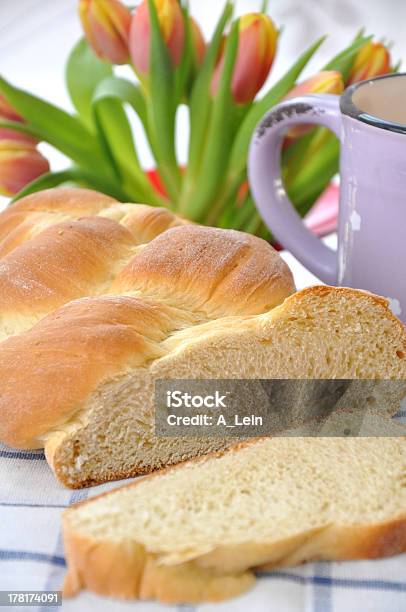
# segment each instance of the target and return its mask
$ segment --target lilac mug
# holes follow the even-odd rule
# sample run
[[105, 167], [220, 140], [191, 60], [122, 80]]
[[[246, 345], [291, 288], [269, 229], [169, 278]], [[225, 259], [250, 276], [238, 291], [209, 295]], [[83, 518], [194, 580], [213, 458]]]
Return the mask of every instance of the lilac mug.
[[[260, 123], [252, 140], [249, 159], [249, 177], [251, 188], [258, 210], [274, 236], [324, 283], [365, 289], [389, 298], [393, 312], [406, 321], [406, 74], [395, 74], [362, 82], [348, 88], [341, 97], [332, 95], [307, 95], [278, 104]], [[341, 141], [340, 171], [341, 181], [338, 233], [338, 252], [331, 250], [307, 229], [287, 197], [280, 174], [280, 152], [284, 134], [289, 127], [298, 124], [320, 124], [332, 130]]]

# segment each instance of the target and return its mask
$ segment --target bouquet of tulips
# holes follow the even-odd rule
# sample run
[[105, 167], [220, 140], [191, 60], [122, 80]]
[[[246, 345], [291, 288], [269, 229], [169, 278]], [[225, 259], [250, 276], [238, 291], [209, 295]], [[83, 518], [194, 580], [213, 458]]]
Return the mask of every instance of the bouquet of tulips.
[[[70, 114], [0, 78], [0, 192], [17, 197], [42, 189], [69, 183], [95, 188], [120, 200], [167, 207], [193, 221], [243, 230], [269, 238], [253, 203], [247, 183], [247, 154], [254, 129], [265, 113], [285, 98], [308, 93], [340, 93], [347, 84], [392, 71], [390, 53], [383, 43], [375, 42], [361, 31], [348, 46], [312, 77], [300, 83], [300, 75], [323, 41], [319, 40], [306, 49], [281, 79], [258, 97], [273, 65], [280, 33], [267, 13], [267, 1], [257, 11], [233, 20], [233, 3], [227, 1], [209, 42], [205, 41], [199, 25], [191, 15], [186, 0], [144, 0], [132, 11], [118, 0], [79, 0], [79, 12], [85, 36], [73, 49], [68, 60], [66, 74], [67, 86], [75, 112]], [[338, 168], [338, 144], [336, 138], [322, 127], [305, 130], [301, 127], [287, 134], [282, 156], [284, 182], [291, 198], [301, 215], [305, 215], [332, 179]], [[131, 121], [131, 111], [138, 116], [156, 163], [159, 186], [142, 167]], [[178, 107], [187, 106], [190, 123], [187, 165], [179, 165], [176, 152], [175, 131]], [[46, 141], [72, 161], [64, 171], [52, 172], [37, 146], [40, 141]], [[130, 66], [136, 78], [128, 79], [114, 75], [114, 66], [124, 64]]]

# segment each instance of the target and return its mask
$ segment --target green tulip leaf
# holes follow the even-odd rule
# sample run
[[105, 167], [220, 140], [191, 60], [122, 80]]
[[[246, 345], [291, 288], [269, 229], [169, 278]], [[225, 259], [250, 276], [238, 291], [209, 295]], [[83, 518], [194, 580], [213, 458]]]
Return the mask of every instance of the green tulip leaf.
[[233, 101], [231, 87], [233, 73], [237, 55], [239, 38], [239, 22], [237, 19], [233, 25], [226, 44], [223, 68], [218, 91], [214, 99], [204, 155], [194, 194], [190, 199], [189, 207], [187, 213], [192, 219], [200, 221], [206, 216], [209, 207], [216, 207], [216, 202], [223, 184], [225, 171], [228, 165], [229, 153], [234, 133], [234, 126], [233, 109], [235, 105]]
[[268, 12], [269, 4], [269, 0], [262, 0], [261, 9], [260, 9], [262, 13], [266, 13]]
[[96, 138], [86, 128], [81, 121], [55, 106], [11, 85], [4, 78], [0, 77], [0, 92], [16, 110], [35, 130], [38, 138], [47, 142], [81, 165], [88, 167], [93, 167], [98, 164], [103, 171], [109, 173], [110, 169], [106, 164]]
[[31, 182], [18, 193], [12, 200], [11, 204], [29, 195], [43, 190], [57, 187], [68, 182], [76, 182], [76, 175], [74, 171], [70, 169], [58, 172], [50, 172], [43, 175]]
[[217, 62], [224, 31], [232, 15], [233, 7], [231, 2], [227, 2], [217, 25], [211, 42], [206, 51], [205, 58], [194, 85], [191, 96], [190, 103], [190, 137], [187, 173], [185, 183], [194, 181], [202, 158], [205, 147], [204, 146], [207, 135], [207, 127], [211, 113], [212, 101], [210, 90], [211, 82], [214, 70]]
[[86, 40], [83, 37], [74, 47], [68, 59], [66, 67], [66, 81], [71, 100], [79, 115], [88, 128], [93, 129], [93, 122], [92, 101], [95, 90], [100, 82], [106, 78], [113, 75], [113, 71], [111, 65], [106, 62], [101, 61], [90, 48]]
[[27, 135], [39, 141], [44, 140], [43, 133], [34, 126], [30, 124], [4, 119], [0, 119], [0, 127], [10, 129]]
[[132, 130], [123, 105], [127, 104], [133, 108], [141, 120], [146, 121], [146, 107], [144, 98], [138, 87], [126, 80], [112, 76], [99, 83], [94, 93], [92, 104], [94, 120], [102, 145], [118, 179], [122, 184], [126, 192], [130, 193], [133, 199], [154, 205], [162, 205], [162, 199], [156, 194], [140, 164], [134, 142]]
[[126, 192], [122, 190], [121, 185], [113, 183], [101, 175], [96, 175], [78, 167], [74, 167], [56, 172], [51, 172], [44, 174], [27, 185], [14, 197], [11, 204], [30, 194], [47, 189], [58, 187], [65, 184], [72, 184], [95, 189], [113, 197], [120, 201], [127, 201], [128, 198]]
[[182, 55], [182, 59], [179, 67], [175, 71], [175, 100], [178, 105], [186, 95], [188, 95], [188, 87], [192, 74], [193, 69], [196, 63], [194, 48], [192, 40], [192, 34], [188, 7], [182, 7], [181, 7], [184, 25], [185, 37], [184, 47]]

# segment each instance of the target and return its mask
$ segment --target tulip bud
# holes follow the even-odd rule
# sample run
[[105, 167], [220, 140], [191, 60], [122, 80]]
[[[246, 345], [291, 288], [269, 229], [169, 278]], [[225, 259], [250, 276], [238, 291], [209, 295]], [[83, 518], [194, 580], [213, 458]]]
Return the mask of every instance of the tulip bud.
[[[284, 100], [286, 100], [309, 94], [335, 94], [339, 95], [343, 92], [344, 88], [343, 78], [341, 73], [337, 71], [322, 71], [297, 85], [285, 96]], [[287, 146], [293, 140], [305, 134], [311, 130], [313, 126], [302, 126], [298, 127], [295, 127], [288, 131], [285, 141], [284, 146]]]
[[322, 71], [297, 85], [285, 96], [285, 100], [308, 94], [341, 94], [344, 89], [344, 85], [342, 75], [339, 71]]
[[[184, 50], [185, 34], [183, 15], [178, 0], [154, 0], [162, 35], [165, 42], [174, 67], [176, 67], [180, 64]], [[150, 20], [148, 0], [143, 0], [136, 10], [132, 18], [130, 33], [130, 51], [133, 64], [138, 74], [145, 77], [149, 72], [151, 39], [150, 28]]]
[[190, 21], [192, 41], [195, 51], [197, 63], [199, 67], [203, 62], [206, 50], [206, 44], [201, 30], [199, 25], [195, 19], [191, 16]]
[[387, 48], [381, 43], [369, 41], [359, 50], [356, 56], [348, 78], [347, 85], [351, 84], [371, 78], [384, 75], [391, 72], [391, 57]]
[[128, 44], [131, 21], [131, 13], [129, 9], [118, 0], [79, 0], [79, 13], [87, 40], [90, 45], [99, 58], [114, 64], [126, 64], [129, 60], [129, 51]]
[[[247, 104], [253, 100], [267, 79], [274, 60], [278, 33], [273, 22], [270, 17], [262, 13], [251, 13], [240, 18], [239, 31], [239, 42], [237, 56], [232, 81], [232, 93], [236, 104]], [[215, 95], [218, 89], [224, 64], [224, 52], [214, 72], [212, 84], [212, 94]]]
[[14, 140], [0, 140], [0, 193], [7, 196], [15, 196], [23, 187], [51, 169], [48, 162], [37, 149], [34, 144], [26, 142], [18, 142]]
[[[0, 95], [0, 119], [21, 123], [25, 123], [23, 119], [8, 102], [4, 97]], [[27, 142], [34, 144], [38, 141], [28, 135], [13, 129], [0, 127], [0, 140], [14, 140], [18, 141]]]

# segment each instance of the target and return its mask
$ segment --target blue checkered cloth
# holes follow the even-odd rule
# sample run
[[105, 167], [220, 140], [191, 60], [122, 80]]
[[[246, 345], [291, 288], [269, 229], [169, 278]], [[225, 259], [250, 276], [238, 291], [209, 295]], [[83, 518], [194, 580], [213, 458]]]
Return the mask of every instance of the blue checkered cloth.
[[[63, 610], [67, 612], [117, 612], [133, 610], [137, 612], [155, 612], [159, 610], [173, 610], [179, 612], [293, 612], [406, 612], [406, 554], [386, 560], [328, 563], [314, 563], [295, 568], [260, 574], [255, 588], [242, 597], [222, 604], [194, 606], [161, 606], [155, 603], [123, 603], [98, 597], [86, 592], [73, 599], [63, 601]], [[120, 482], [78, 491], [65, 490], [57, 483], [41, 452], [17, 452], [0, 445], [0, 590], [60, 590], [65, 571], [65, 563], [60, 528], [60, 517], [64, 508], [76, 502], [117, 487]], [[406, 423], [406, 409], [397, 416]], [[55, 608], [36, 609], [43, 612], [61, 609]]]

